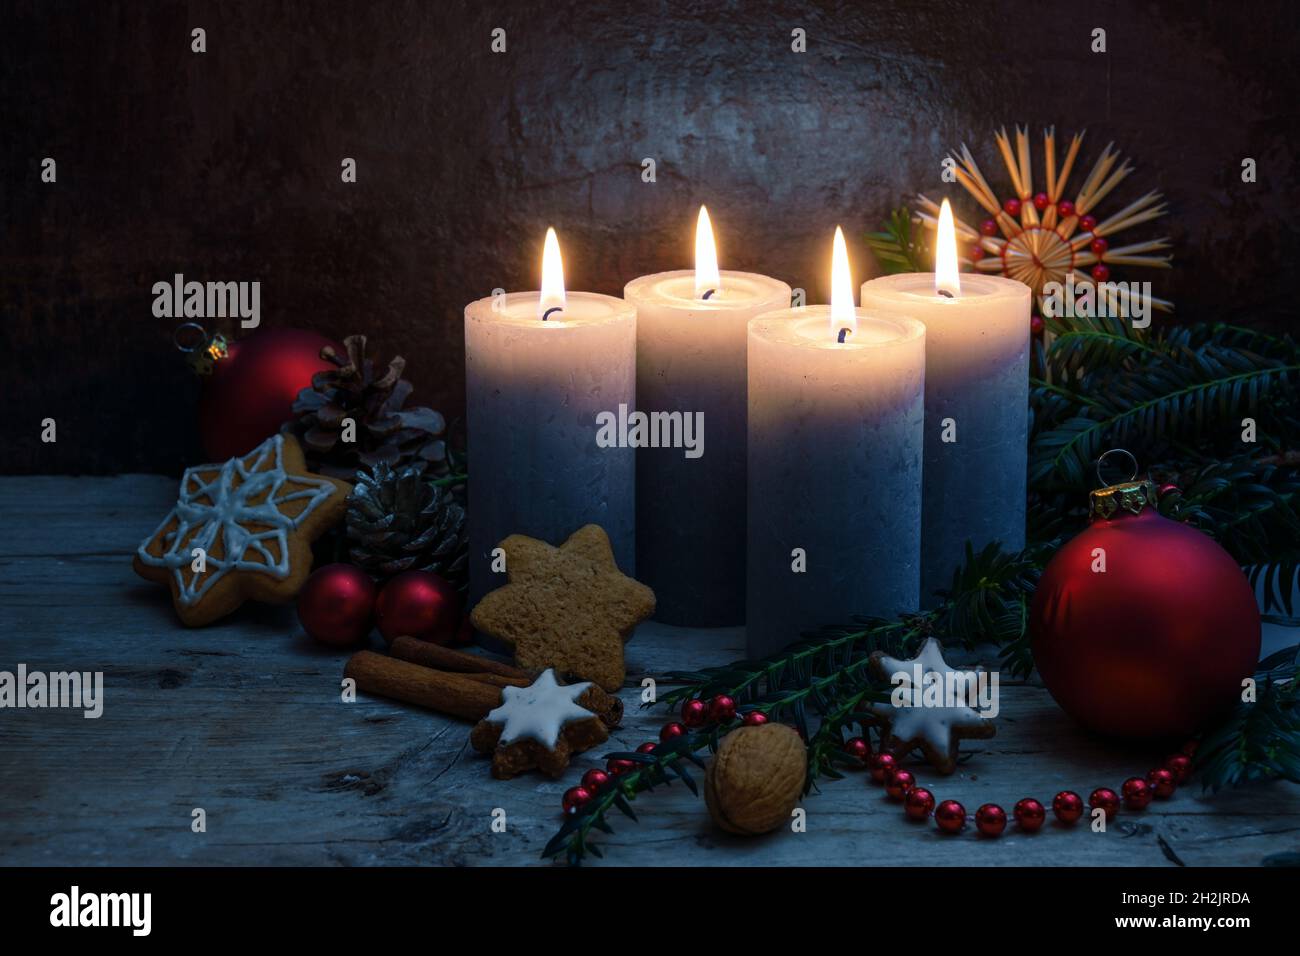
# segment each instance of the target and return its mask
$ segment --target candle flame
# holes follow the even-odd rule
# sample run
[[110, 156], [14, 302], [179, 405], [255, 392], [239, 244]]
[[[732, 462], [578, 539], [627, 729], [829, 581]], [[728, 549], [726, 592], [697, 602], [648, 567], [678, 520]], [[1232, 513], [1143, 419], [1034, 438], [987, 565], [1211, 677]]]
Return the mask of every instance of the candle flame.
[[539, 304], [539, 315], [544, 318], [550, 309], [563, 309], [566, 301], [562, 258], [557, 236], [553, 228], [548, 227], [545, 239], [542, 267], [541, 290]]
[[702, 297], [711, 290], [717, 291], [720, 287], [720, 278], [715, 239], [706, 207], [702, 205], [698, 214], [695, 242], [695, 297]]
[[832, 337], [839, 338], [841, 331], [848, 328], [850, 334], [856, 330], [856, 317], [853, 286], [845, 240], [841, 228], [837, 225], [833, 243], [830, 314]]
[[935, 253], [935, 292], [941, 294], [945, 292], [954, 297], [960, 295], [960, 286], [955, 225], [954, 218], [949, 201], [945, 199], [942, 203], [938, 219]]

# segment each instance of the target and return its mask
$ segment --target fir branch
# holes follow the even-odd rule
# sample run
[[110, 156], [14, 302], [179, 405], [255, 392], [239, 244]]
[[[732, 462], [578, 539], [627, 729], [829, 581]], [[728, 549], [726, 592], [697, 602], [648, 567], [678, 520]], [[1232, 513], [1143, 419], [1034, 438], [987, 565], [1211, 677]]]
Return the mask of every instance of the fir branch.
[[929, 264], [932, 258], [926, 250], [922, 239], [923, 231], [914, 229], [913, 217], [908, 208], [904, 207], [894, 210], [879, 232], [869, 233], [865, 237], [868, 246], [872, 251], [885, 274], [929, 271]]

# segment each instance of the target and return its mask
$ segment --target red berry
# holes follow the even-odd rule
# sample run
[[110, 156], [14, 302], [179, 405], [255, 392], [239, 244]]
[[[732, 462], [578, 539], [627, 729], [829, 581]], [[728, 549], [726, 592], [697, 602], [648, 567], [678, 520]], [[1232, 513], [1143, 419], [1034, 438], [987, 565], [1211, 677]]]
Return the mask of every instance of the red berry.
[[563, 795], [562, 800], [563, 812], [567, 815], [571, 815], [580, 811], [592, 798], [592, 794], [584, 787], [579, 786], [568, 789]]
[[1091, 275], [1094, 280], [1098, 282], [1104, 282], [1108, 280], [1110, 276], [1110, 270], [1108, 266], [1103, 263], [1097, 263], [1091, 270]]
[[708, 706], [702, 699], [689, 699], [683, 702], [681, 709], [682, 722], [689, 728], [698, 727], [705, 723], [708, 711]]
[[1150, 803], [1154, 794], [1147, 781], [1140, 777], [1131, 777], [1124, 782], [1121, 789], [1124, 805], [1130, 810], [1144, 810]]
[[973, 262], [981, 261], [985, 256], [985, 252], [981, 245], [976, 244], [971, 247], [969, 251], [968, 258]]
[[1058, 820], [1066, 824], [1072, 824], [1078, 821], [1083, 813], [1083, 801], [1077, 793], [1070, 791], [1064, 791], [1057, 794], [1053, 800], [1053, 811]]
[[1033, 197], [1033, 203], [1036, 209], [1040, 212], [1044, 211], [1051, 203], [1050, 199], [1046, 193], [1040, 192]]
[[859, 760], [865, 761], [871, 754], [870, 746], [864, 738], [860, 737], [854, 737], [845, 742], [843, 746], [844, 752], [853, 757]]
[[1090, 248], [1093, 253], [1099, 257], [1103, 255], [1108, 250], [1109, 246], [1108, 240], [1102, 237], [1097, 237], [1092, 240], [1090, 244]]
[[907, 817], [912, 820], [925, 820], [933, 810], [935, 806], [935, 798], [929, 790], [917, 786], [907, 792], [904, 799], [904, 807]]
[[1059, 216], [1063, 219], [1074, 215], [1075, 211], [1075, 207], [1073, 202], [1068, 200], [1061, 200], [1057, 206]]
[[649, 741], [639, 745], [636, 749], [636, 753], [647, 754], [651, 754], [656, 750], [657, 746], [656, 742]]
[[725, 695], [718, 695], [709, 703], [708, 712], [708, 717], [711, 722], [718, 723], [725, 723], [734, 718], [736, 711], [736, 703], [732, 697]]
[[612, 776], [618, 776], [636, 768], [638, 763], [626, 758], [611, 758], [607, 763], [606, 771]]
[[1009, 198], [1003, 202], [1003, 208], [1007, 214], [1013, 217], [1019, 216], [1021, 209], [1021, 201], [1017, 198]]
[[581, 779], [581, 788], [582, 788], [593, 794], [605, 786], [613, 778], [607, 773], [597, 768], [593, 768], [584, 773]]
[[904, 770], [896, 770], [887, 777], [885, 788], [887, 795], [894, 800], [901, 800], [915, 787], [915, 778], [911, 772]]
[[988, 803], [978, 808], [975, 818], [977, 828], [982, 835], [990, 837], [997, 837], [1004, 831], [1007, 821], [1007, 817], [1003, 808], [996, 804]]
[[934, 812], [934, 816], [937, 828], [942, 832], [948, 834], [958, 833], [965, 825], [965, 811], [962, 804], [954, 800], [946, 800], [938, 804]]
[[684, 725], [678, 722], [671, 722], [664, 725], [661, 729], [659, 736], [661, 742], [668, 742], [668, 741], [686, 734], [686, 729]]
[[1097, 224], [1096, 218], [1090, 215], [1085, 215], [1079, 218], [1079, 228], [1085, 232], [1091, 232], [1096, 228]]
[[985, 219], [980, 226], [980, 230], [983, 235], [990, 236], [996, 235], [998, 231], [998, 225], [994, 219]]
[[1012, 810], [1015, 819], [1021, 830], [1032, 833], [1038, 831], [1045, 821], [1046, 811], [1043, 805], [1034, 798], [1024, 798], [1017, 802]]
[[894, 755], [886, 752], [882, 752], [875, 755], [871, 761], [870, 777], [875, 783], [885, 783], [888, 774], [896, 769], [897, 762]]
[[1174, 775], [1170, 770], [1163, 768], [1150, 770], [1147, 776], [1147, 782], [1153, 790], [1155, 797], [1162, 799], [1166, 799], [1172, 796], [1176, 789], [1177, 785]]
[[1184, 782], [1190, 769], [1191, 758], [1184, 754], [1175, 754], [1167, 758], [1164, 762], [1163, 766], [1173, 774], [1176, 783], [1180, 785]]
[[1045, 323], [1041, 316], [1034, 314], [1031, 318], [1031, 333], [1035, 338], [1040, 337], [1044, 334], [1045, 328]]
[[1107, 822], [1117, 815], [1120, 805], [1120, 797], [1111, 788], [1097, 788], [1091, 794], [1089, 800], [1089, 807], [1094, 810], [1103, 809]]
[[767, 716], [763, 713], [759, 711], [751, 711], [745, 715], [743, 722], [745, 726], [759, 726], [768, 722]]

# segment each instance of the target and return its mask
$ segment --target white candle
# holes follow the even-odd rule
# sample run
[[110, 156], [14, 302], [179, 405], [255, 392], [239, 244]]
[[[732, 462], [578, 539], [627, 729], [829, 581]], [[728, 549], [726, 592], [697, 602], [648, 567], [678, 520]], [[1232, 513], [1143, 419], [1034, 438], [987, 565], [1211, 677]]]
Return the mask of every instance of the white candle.
[[952, 212], [946, 200], [941, 209], [935, 272], [884, 276], [862, 284], [862, 307], [879, 313], [908, 315], [922, 321], [926, 328], [925, 452], [922, 533], [922, 595], [931, 604], [934, 591], [951, 588], [953, 571], [962, 563], [967, 541], [977, 550], [995, 540], [1012, 552], [1024, 547], [1028, 425], [1028, 361], [1031, 290], [1021, 282], [999, 277], [958, 274]]
[[640, 410], [648, 414], [670, 413], [698, 426], [692, 434], [698, 448], [646, 447], [637, 451], [637, 569], [639, 578], [655, 590], [657, 603], [656, 619], [673, 625], [720, 626], [744, 623], [745, 610], [746, 335], [749, 318], [790, 305], [791, 289], [786, 283], [762, 275], [718, 270], [716, 245], [706, 210], [701, 206], [696, 233], [696, 268], [644, 276], [627, 284], [624, 297], [637, 309], [637, 395]]
[[552, 230], [547, 235], [541, 290], [480, 299], [465, 308], [468, 453], [471, 478], [469, 487], [470, 601], [505, 583], [505, 575], [493, 572], [491, 551], [507, 536], [517, 532], [558, 544], [585, 523], [599, 523], [609, 534], [619, 566], [630, 574], [634, 568], [635, 453], [632, 447], [598, 447], [597, 414], [635, 407], [635, 309], [621, 298], [591, 293], [565, 291], [557, 241]]
[[854, 614], [888, 616], [915, 609], [919, 595], [920, 515], [925, 329], [918, 321], [902, 316], [882, 316], [855, 307], [842, 234], [837, 230], [833, 256], [832, 305], [771, 312], [750, 321], [748, 339], [748, 545], [747, 638], [750, 655], [765, 655], [799, 638], [801, 632], [824, 624], [845, 622]]

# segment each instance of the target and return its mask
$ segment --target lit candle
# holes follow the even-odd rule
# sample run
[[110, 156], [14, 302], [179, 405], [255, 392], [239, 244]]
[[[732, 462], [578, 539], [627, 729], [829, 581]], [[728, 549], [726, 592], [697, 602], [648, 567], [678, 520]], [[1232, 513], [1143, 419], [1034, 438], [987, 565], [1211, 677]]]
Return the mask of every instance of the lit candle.
[[678, 416], [660, 420], [671, 427], [691, 425], [696, 447], [641, 447], [637, 453], [637, 576], [656, 591], [657, 620], [677, 625], [716, 626], [743, 624], [745, 613], [746, 325], [757, 314], [789, 306], [792, 291], [786, 283], [762, 275], [719, 270], [715, 239], [706, 210], [701, 206], [696, 229], [694, 270], [673, 271], [641, 277], [627, 284], [624, 297], [637, 308], [637, 389], [639, 409], [648, 415]]
[[880, 316], [855, 306], [843, 234], [837, 228], [833, 250], [831, 305], [777, 311], [752, 320], [748, 331], [748, 549], [747, 634], [750, 655], [769, 654], [817, 625], [845, 622], [854, 614], [887, 616], [915, 609], [919, 595], [920, 515], [925, 329], [917, 320], [902, 316]]
[[925, 452], [922, 533], [922, 595], [931, 604], [935, 590], [948, 589], [968, 542], [977, 550], [995, 540], [1012, 552], [1024, 547], [1028, 417], [1028, 362], [1031, 290], [1019, 281], [993, 276], [959, 275], [952, 212], [946, 199], [941, 208], [936, 247], [936, 272], [893, 275], [870, 280], [861, 289], [862, 307], [881, 313], [903, 314], [921, 320], [926, 328]]
[[634, 566], [634, 448], [598, 446], [597, 415], [635, 406], [635, 308], [618, 297], [565, 290], [559, 244], [553, 230], [548, 230], [544, 249], [541, 291], [505, 294], [476, 301], [465, 308], [467, 422], [471, 479], [468, 511], [471, 602], [506, 582], [504, 575], [493, 571], [492, 551], [507, 535], [521, 533], [557, 544], [586, 523], [597, 523], [608, 532], [619, 567], [630, 574]]

